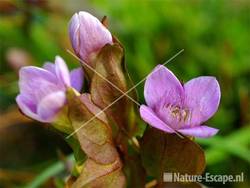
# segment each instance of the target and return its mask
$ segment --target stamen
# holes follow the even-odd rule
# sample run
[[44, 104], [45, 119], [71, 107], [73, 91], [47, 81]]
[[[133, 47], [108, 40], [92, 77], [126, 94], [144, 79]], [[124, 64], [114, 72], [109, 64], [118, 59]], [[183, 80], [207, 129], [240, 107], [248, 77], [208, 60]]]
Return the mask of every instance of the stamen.
[[191, 115], [191, 111], [190, 113], [189, 109], [183, 109], [178, 106], [174, 106], [169, 104], [166, 104], [165, 106], [167, 109], [168, 107], [173, 118], [177, 120], [180, 123], [184, 123], [188, 121], [189, 121]]

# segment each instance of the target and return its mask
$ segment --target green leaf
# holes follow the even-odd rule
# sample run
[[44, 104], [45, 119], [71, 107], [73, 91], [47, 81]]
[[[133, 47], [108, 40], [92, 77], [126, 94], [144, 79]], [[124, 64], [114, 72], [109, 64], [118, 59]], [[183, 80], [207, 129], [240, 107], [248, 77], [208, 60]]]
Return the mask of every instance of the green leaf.
[[[24, 187], [27, 188], [34, 188], [41, 187], [41, 185], [47, 181], [47, 180], [63, 171], [65, 168], [65, 166], [63, 162], [62, 161], [58, 161], [42, 171], [34, 180]], [[67, 157], [67, 160], [72, 161], [73, 161], [73, 155], [71, 155]]]
[[73, 151], [75, 160], [75, 163], [72, 173], [73, 176], [79, 176], [80, 172], [80, 171], [82, 168], [83, 163], [84, 163], [87, 158], [86, 154], [85, 154], [81, 148], [79, 141], [75, 138], [73, 137], [69, 137], [71, 138], [66, 139], [67, 143], [69, 144]]
[[68, 107], [66, 104], [58, 113], [56, 116], [57, 117], [53, 120], [52, 125], [53, 127], [61, 132], [68, 134], [72, 132], [73, 130], [73, 129], [69, 120], [68, 115]]
[[206, 155], [208, 163], [209, 164], [214, 164], [224, 160], [231, 155], [228, 154], [230, 154], [236, 156], [246, 161], [250, 164], [250, 152], [248, 148], [250, 142], [249, 140], [250, 128], [246, 126], [246, 127], [243, 128], [227, 136], [221, 137], [222, 136], [217, 136], [207, 139], [197, 139], [197, 142], [203, 145], [209, 146], [211, 147], [206, 150]]
[[141, 155], [144, 166], [148, 174], [156, 178], [159, 182], [163, 182], [163, 172], [177, 172], [181, 174], [185, 174], [185, 173], [194, 175], [195, 174], [202, 174], [205, 168], [205, 156], [203, 150], [199, 146], [199, 145], [189, 139], [185, 137], [181, 138], [175, 134], [168, 134], [154, 128], [148, 128], [145, 133], [142, 139], [141, 145], [142, 149]]

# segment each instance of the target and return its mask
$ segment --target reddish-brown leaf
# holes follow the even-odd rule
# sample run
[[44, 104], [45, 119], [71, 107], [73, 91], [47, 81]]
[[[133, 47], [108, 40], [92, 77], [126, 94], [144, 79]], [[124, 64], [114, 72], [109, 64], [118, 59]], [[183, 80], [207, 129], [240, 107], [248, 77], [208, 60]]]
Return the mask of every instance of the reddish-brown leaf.
[[142, 150], [141, 157], [142, 155], [143, 164], [148, 174], [158, 179], [159, 183], [163, 181], [163, 172], [177, 172], [181, 174], [192, 174], [190, 175], [200, 174], [204, 171], [205, 165], [205, 158], [204, 151], [200, 147], [200, 146], [186, 137], [182, 138], [175, 134], [168, 134], [154, 128], [148, 128], [143, 136], [141, 144]]

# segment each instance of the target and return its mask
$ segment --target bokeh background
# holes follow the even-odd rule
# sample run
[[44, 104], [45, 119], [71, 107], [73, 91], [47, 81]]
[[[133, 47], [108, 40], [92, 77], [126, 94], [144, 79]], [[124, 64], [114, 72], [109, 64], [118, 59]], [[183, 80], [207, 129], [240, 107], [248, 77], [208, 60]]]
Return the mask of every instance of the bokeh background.
[[[177, 0], [148, 0], [144, 1], [126, 0], [36, 0], [0, 0], [0, 187], [18, 187], [22, 186], [33, 187], [62, 187], [62, 180], [68, 172], [69, 163], [65, 163], [70, 156], [71, 151], [61, 136], [56, 133], [47, 125], [41, 125], [22, 116], [16, 107], [15, 98], [18, 92], [18, 71], [20, 67], [28, 65], [40, 66], [46, 61], [53, 61], [57, 54], [63, 57], [71, 68], [78, 66], [78, 62], [65, 50], [71, 49], [68, 34], [68, 22], [75, 11], [86, 10], [101, 19], [104, 15], [108, 16], [110, 31], [117, 36], [124, 46], [126, 51], [126, 61], [128, 69], [135, 83], [146, 76], [157, 64], [162, 64], [183, 48], [184, 52], [167, 65], [181, 80], [185, 81], [201, 75], [209, 75], [216, 76], [220, 84], [222, 92], [221, 104], [217, 113], [207, 124], [219, 128], [220, 132], [214, 138], [197, 140], [205, 150], [207, 161], [207, 172], [214, 174], [239, 174], [244, 171], [245, 179], [244, 183], [231, 183], [223, 186], [245, 188], [250, 187], [249, 181], [250, 171], [250, 0]], [[143, 84], [138, 87], [139, 100], [143, 104]], [[204, 184], [215, 187], [224, 187], [220, 184], [211, 183]]]

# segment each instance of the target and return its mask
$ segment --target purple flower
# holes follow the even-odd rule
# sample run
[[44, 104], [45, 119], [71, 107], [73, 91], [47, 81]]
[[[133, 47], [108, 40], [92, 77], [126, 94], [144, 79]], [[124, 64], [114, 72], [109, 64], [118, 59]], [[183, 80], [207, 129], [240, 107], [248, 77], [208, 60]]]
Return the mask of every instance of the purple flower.
[[83, 11], [80, 12], [75, 14], [72, 16], [69, 27], [69, 33], [72, 45], [73, 48], [75, 52], [80, 58], [86, 62], [88, 62], [91, 56], [94, 52], [98, 52], [106, 43], [112, 44], [112, 36], [108, 29], [95, 17], [88, 13]]
[[172, 72], [162, 65], [158, 65], [148, 77], [145, 84], [144, 94], [147, 105], [142, 105], [140, 108], [140, 113], [143, 120], [154, 127], [169, 133], [173, 133], [173, 130], [177, 131], [185, 135], [204, 138], [214, 136], [218, 131], [218, 129], [212, 128], [202, 124], [213, 116], [218, 108], [221, 94], [219, 85], [217, 81], [214, 77], [207, 76], [203, 76], [195, 78], [182, 85]]
[[24, 114], [36, 120], [43, 122], [51, 122], [54, 118], [57, 113], [58, 113], [65, 103], [66, 99], [65, 92], [67, 87], [72, 87], [79, 91], [81, 90], [83, 83], [83, 73], [82, 68], [75, 69], [69, 72], [68, 68], [64, 61], [61, 57], [57, 56], [55, 60], [55, 64], [51, 63], [47, 63], [41, 68], [33, 66], [27, 66], [20, 69], [19, 74], [19, 82], [20, 94], [16, 97], [16, 101], [19, 107]]

